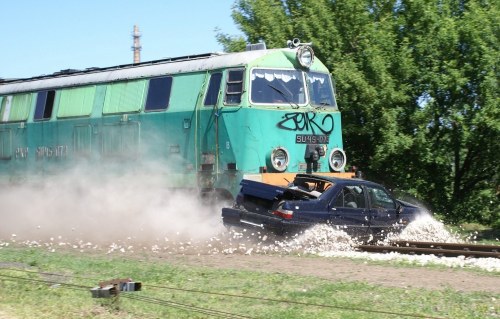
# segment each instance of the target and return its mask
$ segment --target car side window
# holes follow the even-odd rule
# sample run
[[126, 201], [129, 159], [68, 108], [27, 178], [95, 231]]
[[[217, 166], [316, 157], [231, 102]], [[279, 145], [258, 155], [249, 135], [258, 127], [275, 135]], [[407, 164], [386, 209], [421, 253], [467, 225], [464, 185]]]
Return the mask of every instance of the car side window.
[[373, 208], [377, 208], [394, 209], [396, 208], [396, 203], [386, 191], [380, 188], [368, 187], [368, 193], [370, 197], [371, 204]]
[[351, 186], [344, 186], [340, 193], [338, 195], [333, 206], [337, 207], [360, 208], [366, 208], [364, 196], [364, 191], [362, 187], [353, 185]]

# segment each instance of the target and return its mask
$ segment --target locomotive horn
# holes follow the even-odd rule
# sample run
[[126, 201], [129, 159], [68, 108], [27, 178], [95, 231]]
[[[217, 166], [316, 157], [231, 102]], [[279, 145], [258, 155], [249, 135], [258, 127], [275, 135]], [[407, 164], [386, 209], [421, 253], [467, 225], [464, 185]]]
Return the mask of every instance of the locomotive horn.
[[300, 44], [300, 40], [297, 38], [292, 39], [294, 40], [288, 40], [287, 42], [287, 46], [290, 48], [294, 48], [299, 46]]
[[312, 45], [312, 43], [301, 43], [300, 40], [301, 39], [295, 38], [292, 40], [288, 40], [287, 42], [287, 46], [290, 48], [296, 48], [300, 46], [307, 45]]

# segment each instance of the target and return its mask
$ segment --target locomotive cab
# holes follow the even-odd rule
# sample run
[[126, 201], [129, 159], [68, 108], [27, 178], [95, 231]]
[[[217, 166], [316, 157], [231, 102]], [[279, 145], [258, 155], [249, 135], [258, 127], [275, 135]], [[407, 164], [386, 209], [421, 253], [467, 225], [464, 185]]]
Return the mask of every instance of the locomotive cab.
[[101, 168], [104, 175], [133, 171], [138, 175], [164, 177], [165, 186], [171, 188], [196, 189], [204, 193], [214, 193], [226, 198], [234, 197], [243, 178], [284, 186], [300, 173], [352, 176], [350, 172], [344, 172], [346, 157], [343, 150], [340, 113], [338, 109], [329, 71], [316, 56], [310, 44], [302, 44], [296, 39], [288, 42], [288, 48], [266, 49], [261, 46], [251, 46], [252, 50], [234, 53], [213, 53], [179, 57], [111, 67], [72, 70], [24, 79], [7, 80], [0, 83], [0, 184], [23, 180], [47, 179], [83, 162], [93, 169]]

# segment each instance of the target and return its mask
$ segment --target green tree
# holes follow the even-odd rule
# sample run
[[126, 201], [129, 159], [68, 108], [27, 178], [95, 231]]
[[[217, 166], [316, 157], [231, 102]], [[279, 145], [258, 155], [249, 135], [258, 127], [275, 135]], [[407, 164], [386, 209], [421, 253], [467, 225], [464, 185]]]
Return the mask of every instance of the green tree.
[[430, 147], [428, 160], [423, 165], [431, 175], [424, 175], [429, 182], [424, 184], [429, 198], [441, 191], [433, 200], [434, 205], [451, 220], [477, 220], [482, 222], [499, 223], [498, 192], [500, 142], [500, 114], [498, 88], [499, 38], [498, 5], [488, 1], [438, 1], [431, 3], [423, 1], [403, 1], [400, 13], [404, 18], [406, 29], [403, 33], [409, 40], [414, 51], [414, 59], [418, 66], [419, 75], [413, 85], [420, 100], [421, 113], [427, 114], [424, 123], [425, 141]]
[[390, 186], [410, 193], [424, 200], [449, 220], [457, 221], [468, 220], [499, 224], [499, 178], [500, 130], [498, 82], [499, 46], [499, 10], [497, 2], [484, 0], [435, 0], [237, 0], [233, 10], [233, 18], [247, 38], [233, 38], [220, 32], [217, 39], [230, 51], [243, 50], [243, 42], [265, 41], [268, 47], [283, 47], [286, 40], [296, 37], [312, 43], [316, 54], [330, 69], [336, 82], [338, 100], [343, 113], [345, 147], [352, 163], [362, 167], [369, 178], [381, 181]]

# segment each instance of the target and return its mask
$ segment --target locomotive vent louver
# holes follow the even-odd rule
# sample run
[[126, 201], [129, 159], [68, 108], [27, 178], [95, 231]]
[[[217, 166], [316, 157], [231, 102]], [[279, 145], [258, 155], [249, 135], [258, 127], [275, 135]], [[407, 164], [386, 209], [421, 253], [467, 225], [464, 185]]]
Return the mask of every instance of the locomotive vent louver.
[[260, 43], [252, 44], [247, 44], [246, 47], [246, 51], [267, 50], [265, 42], [258, 42]]

